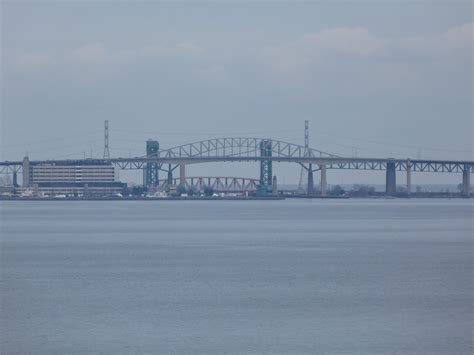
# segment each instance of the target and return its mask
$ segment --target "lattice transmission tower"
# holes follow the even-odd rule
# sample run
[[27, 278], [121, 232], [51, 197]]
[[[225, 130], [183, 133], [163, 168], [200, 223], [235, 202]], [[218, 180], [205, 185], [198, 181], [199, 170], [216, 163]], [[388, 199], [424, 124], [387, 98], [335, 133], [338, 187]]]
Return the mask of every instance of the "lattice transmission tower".
[[[301, 167], [300, 176], [298, 187], [298, 191], [302, 193], [307, 192], [308, 182], [308, 176], [307, 171], [305, 168]], [[307, 157], [309, 156], [309, 121], [305, 119], [305, 133], [304, 140], [305, 138], [304, 152], [304, 156]]]
[[109, 139], [108, 124], [108, 120], [105, 120], [104, 125], [104, 150], [103, 159], [110, 159], [109, 146]]

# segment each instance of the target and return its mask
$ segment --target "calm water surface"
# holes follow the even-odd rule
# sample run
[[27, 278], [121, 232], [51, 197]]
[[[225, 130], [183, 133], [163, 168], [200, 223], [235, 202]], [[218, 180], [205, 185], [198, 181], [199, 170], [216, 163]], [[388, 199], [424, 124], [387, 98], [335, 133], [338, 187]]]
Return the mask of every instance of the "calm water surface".
[[290, 200], [286, 201], [231, 201], [13, 202], [0, 202], [1, 224], [1, 303], [0, 328], [1, 354], [138, 354], [169, 353], [244, 354], [471, 354], [473, 350], [473, 200]]

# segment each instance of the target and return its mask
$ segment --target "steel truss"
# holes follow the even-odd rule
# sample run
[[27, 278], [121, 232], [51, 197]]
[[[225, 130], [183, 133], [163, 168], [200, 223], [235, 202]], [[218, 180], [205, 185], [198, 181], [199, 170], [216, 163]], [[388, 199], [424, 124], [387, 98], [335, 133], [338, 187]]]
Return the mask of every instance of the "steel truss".
[[183, 158], [206, 157], [260, 157], [260, 145], [262, 141], [271, 141], [271, 146], [272, 156], [279, 157], [293, 158], [310, 157], [337, 157], [335, 155], [318, 150], [309, 148], [308, 150], [303, 146], [286, 142], [264, 138], [250, 138], [238, 137], [234, 138], [218, 138], [201, 141], [179, 146], [164, 150], [160, 150], [158, 154], [158, 158]]
[[[444, 162], [412, 160], [393, 160], [395, 163], [395, 167], [397, 171], [405, 171], [409, 170], [413, 172], [433, 172], [456, 173], [461, 173], [466, 169], [472, 169], [474, 163], [464, 162]], [[355, 161], [337, 162], [326, 163], [327, 169], [344, 169], [367, 170], [386, 170], [388, 161], [393, 159], [388, 159], [385, 161], [356, 161], [356, 158]], [[320, 170], [319, 167], [313, 170]]]
[[[235, 192], [256, 191], [259, 185], [259, 180], [253, 178], [231, 177], [185, 177], [185, 187], [188, 189], [192, 189], [198, 191], [202, 191], [207, 188], [210, 188], [218, 192]], [[159, 185], [163, 188], [169, 188], [169, 183], [168, 179], [159, 179]], [[180, 178], [172, 178], [171, 184], [177, 187], [180, 183]]]
[[[474, 162], [470, 161], [405, 159], [355, 158], [344, 158], [329, 153], [295, 144], [271, 139], [238, 137], [236, 138], [220, 138], [205, 140], [158, 151], [155, 157], [145, 157], [100, 159], [54, 160], [30, 161], [31, 165], [43, 164], [68, 165], [112, 164], [121, 169], [145, 169], [148, 163], [158, 164], [158, 169], [167, 172], [171, 169], [163, 169], [162, 165], [167, 164], [173, 171], [180, 164], [193, 164], [209, 162], [245, 162], [256, 161], [279, 162], [291, 162], [301, 164], [306, 170], [317, 171], [324, 165], [328, 169], [375, 170], [386, 170], [388, 161], [393, 161], [397, 171], [449, 173], [461, 173], [465, 171], [473, 172]], [[5, 161], [0, 163], [0, 174], [17, 173], [22, 172], [22, 161]], [[264, 150], [260, 149], [262, 142], [266, 142]]]
[[22, 171], [22, 166], [20, 165], [1, 165], [0, 168], [0, 174], [13, 174], [18, 173]]
[[[474, 162], [470, 161], [447, 161], [425, 160], [410, 160], [370, 158], [303, 158], [259, 157], [248, 158], [246, 157], [216, 157], [212, 158], [203, 157], [185, 158], [157, 158], [153, 159], [141, 158], [111, 158], [108, 162], [123, 170], [136, 169], [143, 169], [148, 161], [156, 161], [168, 164], [172, 164], [175, 168], [180, 161], [187, 164], [210, 162], [248, 162], [253, 161], [268, 160], [280, 162], [290, 162], [297, 163], [303, 166], [308, 163], [312, 163], [315, 167], [313, 171], [320, 171], [320, 165], [326, 165], [327, 169], [377, 170], [385, 170], [387, 161], [395, 161], [397, 171], [407, 171], [407, 166], [411, 166], [410, 171], [415, 172], [459, 173], [462, 173], [466, 168], [472, 172], [474, 167]], [[21, 162], [0, 162], [0, 174], [10, 174], [14, 172], [18, 173], [22, 171], [22, 167]], [[31, 161], [32, 165], [69, 163], [71, 161], [54, 161], [47, 160], [43, 161]], [[77, 160], [73, 163], [82, 164], [82, 160]], [[160, 168], [160, 170], [169, 171], [166, 169]]]

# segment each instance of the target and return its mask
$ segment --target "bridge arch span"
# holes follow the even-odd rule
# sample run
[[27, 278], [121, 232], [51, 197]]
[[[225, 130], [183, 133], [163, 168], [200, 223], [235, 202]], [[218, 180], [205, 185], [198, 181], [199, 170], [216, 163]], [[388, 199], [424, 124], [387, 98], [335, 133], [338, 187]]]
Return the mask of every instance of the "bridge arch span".
[[161, 150], [157, 153], [159, 158], [202, 158], [231, 157], [254, 158], [261, 156], [261, 150], [263, 142], [269, 145], [271, 152], [271, 156], [277, 158], [297, 158], [320, 157], [337, 157], [336, 155], [316, 149], [311, 148], [307, 149], [301, 145], [286, 142], [269, 138], [231, 137], [226, 138], [217, 138], [199, 141], [182, 145], [167, 149]]

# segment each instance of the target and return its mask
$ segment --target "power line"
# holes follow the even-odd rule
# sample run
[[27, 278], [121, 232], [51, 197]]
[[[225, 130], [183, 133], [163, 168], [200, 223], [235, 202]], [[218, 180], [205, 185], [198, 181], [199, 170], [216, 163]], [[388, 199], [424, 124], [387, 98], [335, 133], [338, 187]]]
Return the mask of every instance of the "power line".
[[330, 136], [338, 138], [345, 139], [360, 141], [375, 144], [387, 146], [394, 146], [408, 148], [421, 148], [425, 150], [452, 152], [458, 153], [465, 152], [472, 152], [472, 150], [457, 150], [441, 148], [436, 148], [417, 145], [403, 144], [384, 141], [380, 141], [371, 139], [351, 137], [343, 135], [338, 135], [326, 132], [317, 131], [316, 135], [326, 136]]
[[66, 148], [76, 147], [88, 144], [97, 144], [98, 142], [98, 140], [94, 140], [90, 141], [86, 141], [80, 142], [74, 144], [66, 145], [51, 147], [46, 149], [34, 150], [30, 149], [29, 151], [31, 152], [32, 150], [35, 154], [39, 153], [43, 153], [48, 152], [55, 150], [62, 150]]
[[88, 137], [92, 135], [96, 135], [97, 131], [93, 132], [90, 131], [89, 133], [77, 134], [59, 137], [55, 138], [51, 138], [39, 140], [32, 140], [34, 141], [29, 140], [25, 143], [3, 144], [1, 148], [10, 147], [23, 146], [31, 144], [39, 145], [52, 142], [68, 140], [76, 138], [83, 138]]
[[197, 136], [216, 136], [228, 135], [232, 136], [239, 135], [248, 135], [246, 134], [255, 135], [265, 135], [275, 133], [281, 133], [296, 132], [299, 130], [293, 129], [273, 131], [262, 131], [258, 132], [254, 131], [236, 132], [235, 131], [223, 132], [198, 131], [194, 130], [166, 131], [139, 131], [116, 129], [110, 131], [131, 134], [154, 135], [158, 136], [162, 135]]

